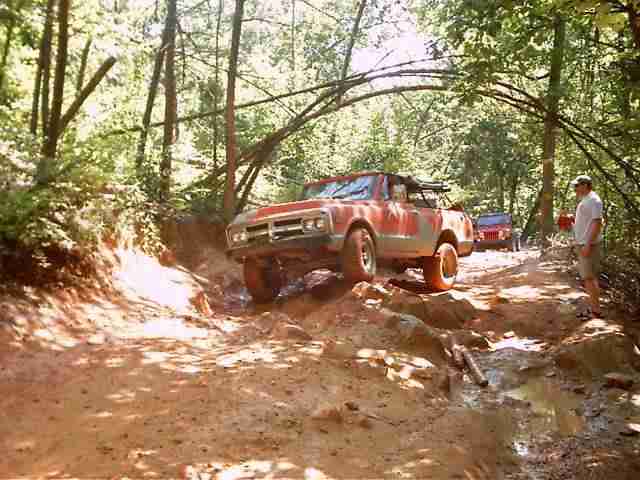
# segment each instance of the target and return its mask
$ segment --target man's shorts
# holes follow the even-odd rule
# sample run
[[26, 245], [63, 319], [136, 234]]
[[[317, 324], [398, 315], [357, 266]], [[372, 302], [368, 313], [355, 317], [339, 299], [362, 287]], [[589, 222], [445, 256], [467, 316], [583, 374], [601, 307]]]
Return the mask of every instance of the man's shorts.
[[585, 257], [581, 255], [582, 245], [577, 245], [578, 267], [580, 275], [583, 280], [595, 279], [599, 277], [600, 272], [601, 254], [601, 245], [599, 244], [592, 245], [590, 257]]

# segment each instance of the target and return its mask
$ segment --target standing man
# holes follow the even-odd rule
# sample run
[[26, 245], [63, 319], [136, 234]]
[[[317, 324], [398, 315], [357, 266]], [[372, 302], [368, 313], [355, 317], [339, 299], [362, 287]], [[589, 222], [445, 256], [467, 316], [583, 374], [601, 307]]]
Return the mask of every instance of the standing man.
[[592, 189], [592, 179], [586, 175], [580, 175], [571, 183], [574, 188], [577, 196], [580, 201], [576, 210], [574, 229], [575, 238], [578, 248], [579, 271], [590, 299], [590, 312], [579, 315], [594, 318], [601, 318], [599, 279], [601, 255], [602, 227], [602, 219], [603, 205], [601, 199]]

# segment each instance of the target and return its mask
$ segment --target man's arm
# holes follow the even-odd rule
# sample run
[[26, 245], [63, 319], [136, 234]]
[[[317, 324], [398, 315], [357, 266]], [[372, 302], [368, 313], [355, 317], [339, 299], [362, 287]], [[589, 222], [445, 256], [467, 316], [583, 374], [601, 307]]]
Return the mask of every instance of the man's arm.
[[582, 250], [582, 256], [586, 257], [590, 256], [592, 248], [596, 241], [602, 229], [602, 218], [596, 218], [591, 221], [589, 228], [587, 237], [587, 241], [585, 245]]

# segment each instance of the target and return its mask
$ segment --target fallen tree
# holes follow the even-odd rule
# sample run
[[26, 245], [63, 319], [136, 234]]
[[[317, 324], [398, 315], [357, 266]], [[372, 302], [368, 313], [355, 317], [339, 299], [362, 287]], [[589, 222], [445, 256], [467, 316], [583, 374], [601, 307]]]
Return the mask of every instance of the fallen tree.
[[[426, 61], [420, 60], [391, 66], [349, 76], [342, 80], [325, 83], [280, 95], [271, 95], [267, 98], [234, 106], [236, 111], [292, 97], [313, 93], [318, 94], [307, 106], [284, 125], [242, 152], [237, 159], [236, 169], [246, 167], [245, 172], [232, 193], [239, 198], [235, 211], [240, 211], [246, 207], [252, 188], [261, 170], [272, 161], [274, 151], [279, 145], [311, 122], [340, 110], [377, 97], [411, 92], [430, 91], [463, 95], [477, 95], [503, 103], [543, 122], [550, 115], [544, 101], [523, 89], [499, 79], [493, 81], [486, 88], [477, 88], [462, 93], [458, 86], [465, 78], [462, 73], [449, 69], [419, 68], [404, 68]], [[640, 205], [620, 187], [615, 176], [606, 170], [585, 147], [586, 143], [606, 154], [625, 174], [627, 178], [640, 188], [640, 178], [628, 162], [588, 131], [566, 116], [556, 113], [557, 126], [571, 138], [594, 166], [623, 198], [627, 208], [640, 215]], [[347, 93], [363, 86], [373, 86], [375, 81], [396, 78], [426, 79], [430, 82], [410, 85], [400, 85], [389, 88], [378, 89], [346, 98]], [[219, 188], [225, 184], [226, 165], [215, 169], [193, 185]], [[227, 107], [177, 118], [177, 123], [186, 122], [226, 113]], [[108, 136], [141, 131], [146, 127], [136, 126], [110, 132]], [[148, 124], [148, 128], [164, 126], [164, 121]]]

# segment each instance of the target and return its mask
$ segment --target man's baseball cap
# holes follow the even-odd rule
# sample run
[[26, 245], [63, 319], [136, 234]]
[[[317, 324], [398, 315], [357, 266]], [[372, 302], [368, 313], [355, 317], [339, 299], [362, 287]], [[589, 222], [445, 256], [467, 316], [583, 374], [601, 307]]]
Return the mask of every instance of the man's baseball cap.
[[575, 179], [571, 181], [571, 186], [574, 187], [583, 184], [591, 186], [592, 184], [592, 180], [590, 176], [586, 175], [578, 175]]

